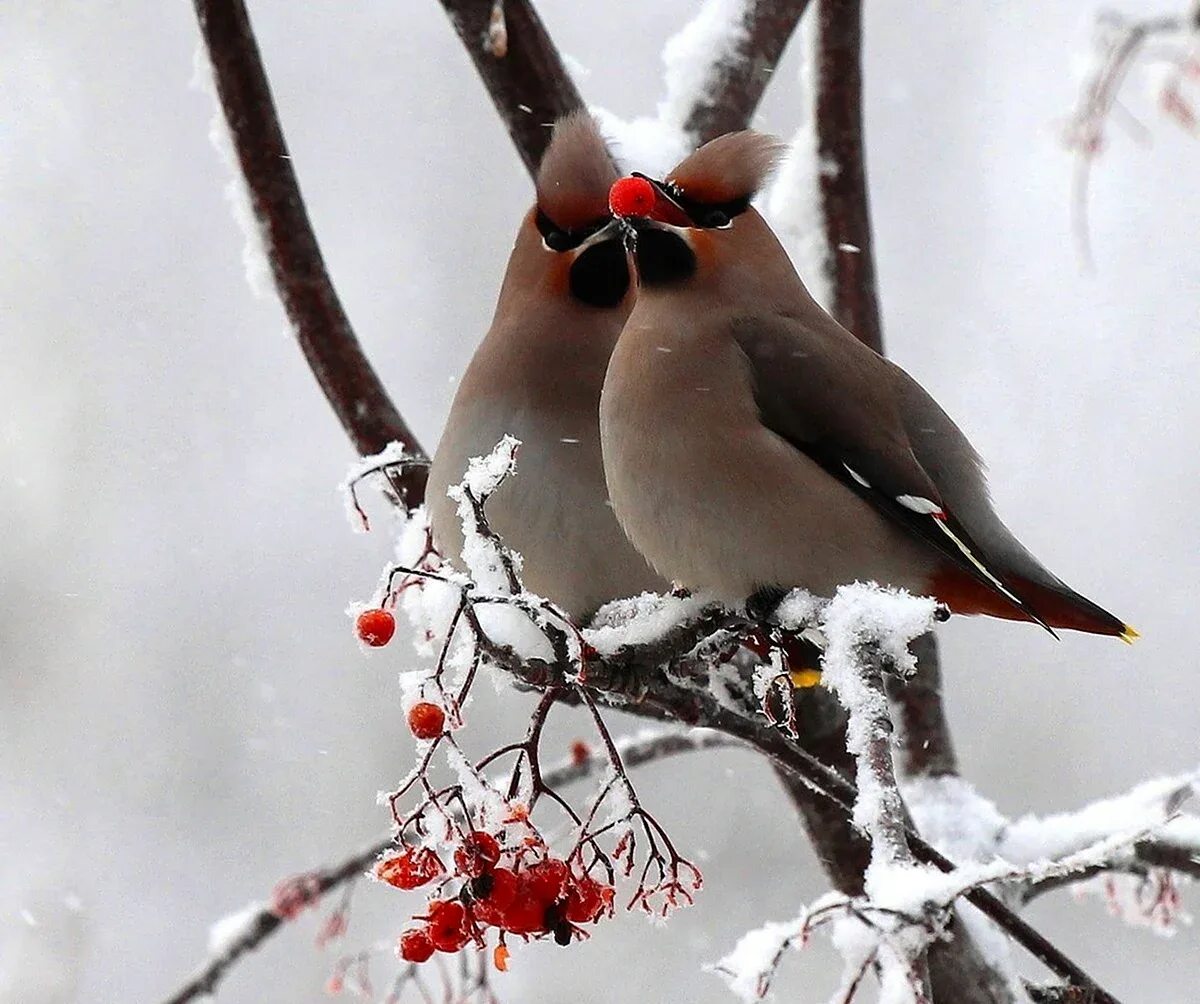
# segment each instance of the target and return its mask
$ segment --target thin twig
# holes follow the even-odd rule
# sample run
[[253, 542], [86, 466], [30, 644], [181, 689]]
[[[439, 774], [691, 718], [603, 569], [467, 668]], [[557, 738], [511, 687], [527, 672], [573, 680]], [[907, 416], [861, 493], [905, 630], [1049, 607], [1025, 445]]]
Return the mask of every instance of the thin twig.
[[[264, 905], [247, 923], [244, 933], [220, 953], [212, 958], [172, 995], [164, 999], [163, 1004], [183, 1004], [214, 994], [220, 982], [240, 958], [256, 949], [300, 910], [285, 917]], [[633, 768], [683, 753], [740, 745], [735, 740], [716, 732], [698, 730], [686, 733], [672, 732], [620, 744], [621, 759], [626, 768]], [[363, 875], [377, 859], [395, 845], [395, 833], [391, 833], [367, 845], [337, 864], [305, 872], [305, 906], [314, 905], [330, 892]], [[559, 787], [600, 775], [608, 768], [608, 760], [601, 758], [570, 759], [544, 774], [543, 783], [551, 787]]]

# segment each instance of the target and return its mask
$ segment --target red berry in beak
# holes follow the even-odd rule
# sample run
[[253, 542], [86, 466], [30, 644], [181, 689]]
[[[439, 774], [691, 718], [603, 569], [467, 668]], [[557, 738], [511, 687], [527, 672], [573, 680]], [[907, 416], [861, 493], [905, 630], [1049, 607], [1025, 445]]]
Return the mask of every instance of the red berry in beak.
[[619, 216], [638, 216], [647, 217], [652, 214], [658, 197], [654, 187], [646, 178], [624, 177], [615, 182], [610, 189], [609, 198], [609, 207], [613, 214]]

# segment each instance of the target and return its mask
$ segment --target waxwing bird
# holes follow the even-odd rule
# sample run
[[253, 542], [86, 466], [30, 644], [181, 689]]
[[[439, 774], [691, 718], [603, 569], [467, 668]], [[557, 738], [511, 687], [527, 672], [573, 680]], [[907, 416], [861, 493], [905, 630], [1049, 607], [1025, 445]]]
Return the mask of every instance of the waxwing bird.
[[517, 471], [488, 502], [489, 522], [509, 546], [522, 553], [524, 584], [582, 621], [608, 600], [666, 588], [622, 533], [608, 501], [599, 446], [598, 402], [608, 360], [635, 297], [619, 229], [608, 210], [608, 192], [619, 173], [591, 117], [581, 112], [558, 122], [536, 180], [537, 203], [523, 218], [507, 268], [492, 324], [462, 378], [431, 468], [427, 494], [435, 544], [450, 561], [459, 562], [463, 540], [455, 504], [446, 497], [447, 488], [461, 481], [470, 458], [487, 454], [506, 433], [521, 439]]
[[908, 374], [861, 343], [813, 301], [781, 245], [750, 202], [782, 149], [769, 137], [745, 131], [720, 137], [694, 152], [661, 181], [635, 176], [619, 180], [610, 194], [611, 208], [624, 223], [639, 285], [637, 301], [610, 361], [600, 405], [601, 442], [611, 501], [628, 537], [661, 575], [735, 603], [785, 588], [800, 587], [827, 597], [841, 584], [868, 579], [939, 599], [953, 612], [982, 614], [1131, 639], [1136, 632], [1053, 576], [1009, 532], [991, 507], [981, 460], [954, 422]]

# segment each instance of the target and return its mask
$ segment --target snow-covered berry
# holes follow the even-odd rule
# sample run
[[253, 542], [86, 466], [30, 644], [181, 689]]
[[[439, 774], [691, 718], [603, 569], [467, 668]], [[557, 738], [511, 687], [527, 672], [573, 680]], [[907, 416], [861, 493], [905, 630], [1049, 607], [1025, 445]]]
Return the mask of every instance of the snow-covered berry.
[[442, 708], [435, 704], [428, 702], [421, 702], [416, 704], [409, 710], [407, 718], [409, 729], [417, 739], [428, 740], [433, 739], [442, 734], [445, 723], [445, 714]]
[[380, 608], [371, 608], [361, 612], [356, 619], [356, 632], [359, 639], [366, 644], [372, 647], [380, 647], [386, 645], [394, 635], [396, 626], [395, 619], [392, 613]]

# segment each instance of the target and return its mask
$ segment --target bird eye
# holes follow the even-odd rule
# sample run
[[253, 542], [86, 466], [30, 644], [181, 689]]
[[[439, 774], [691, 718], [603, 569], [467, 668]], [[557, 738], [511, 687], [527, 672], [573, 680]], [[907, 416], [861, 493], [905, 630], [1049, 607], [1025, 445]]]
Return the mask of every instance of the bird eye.
[[570, 235], [563, 231], [559, 230], [551, 230], [543, 234], [543, 240], [546, 246], [551, 250], [558, 252], [563, 252], [569, 250], [575, 245]]
[[708, 212], [704, 217], [702, 223], [702, 227], [720, 229], [725, 228], [731, 225], [731, 218], [727, 212], [718, 209]]

